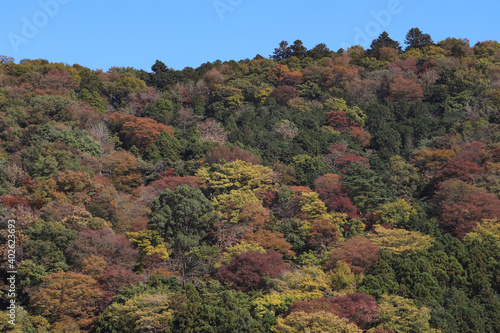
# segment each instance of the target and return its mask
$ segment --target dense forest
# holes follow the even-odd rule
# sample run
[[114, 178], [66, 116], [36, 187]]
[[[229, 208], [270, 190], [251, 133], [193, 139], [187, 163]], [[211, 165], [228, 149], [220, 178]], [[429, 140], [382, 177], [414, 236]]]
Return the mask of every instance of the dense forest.
[[[471, 45], [468, 39], [450, 38], [437, 42], [415, 27], [408, 32], [403, 46], [384, 32], [366, 49], [360, 46], [332, 51], [324, 43], [307, 50], [301, 41], [281, 42], [271, 55], [251, 59], [208, 62], [196, 68], [172, 69], [158, 59], [148, 71], [113, 66], [108, 72], [39, 59], [15, 61], [7, 56], [0, 56], [0, 269], [0, 332], [500, 332], [500, 42], [484, 41]], [[8, 309], [15, 298], [15, 325]]]

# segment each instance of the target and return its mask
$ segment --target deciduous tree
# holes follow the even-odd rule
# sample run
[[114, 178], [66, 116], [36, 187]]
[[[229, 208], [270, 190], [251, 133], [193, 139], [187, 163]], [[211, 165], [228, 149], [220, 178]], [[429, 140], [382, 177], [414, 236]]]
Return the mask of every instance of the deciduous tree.
[[277, 319], [277, 324], [271, 328], [272, 332], [280, 333], [291, 332], [295, 333], [304, 332], [336, 332], [349, 333], [362, 332], [362, 330], [355, 325], [351, 323], [345, 318], [341, 318], [334, 314], [322, 311], [311, 313], [297, 311], [292, 313], [286, 317]]
[[115, 234], [113, 230], [106, 228], [95, 231], [87, 228], [81, 231], [77, 236], [73, 243], [67, 248], [67, 253], [72, 262], [78, 267], [82, 266], [85, 259], [91, 255], [100, 256], [105, 259], [108, 265], [117, 265], [129, 269], [134, 268], [139, 256], [138, 250], [133, 248], [130, 241], [123, 236]]
[[231, 284], [236, 290], [247, 291], [266, 288], [266, 281], [265, 277], [274, 278], [278, 276], [283, 272], [291, 268], [283, 262], [280, 255], [275, 252], [271, 251], [266, 253], [250, 252], [235, 255], [232, 261], [227, 265], [223, 265], [219, 268], [218, 275], [221, 281]]
[[369, 271], [375, 265], [379, 258], [378, 254], [379, 246], [374, 244], [367, 238], [360, 236], [356, 236], [346, 241], [338, 248], [333, 250], [329, 261], [328, 267], [333, 268], [339, 260], [349, 265], [353, 273], [357, 274]]
[[374, 226], [375, 234], [369, 234], [368, 237], [372, 243], [396, 254], [401, 254], [410, 251], [427, 250], [432, 244], [433, 240], [430, 236], [421, 234], [420, 232], [413, 231], [409, 231], [402, 229], [387, 229], [381, 226]]
[[292, 246], [287, 242], [282, 233], [278, 232], [274, 232], [264, 229], [260, 229], [255, 232], [251, 231], [247, 232], [243, 238], [244, 241], [251, 243], [258, 244], [267, 250], [276, 252], [285, 257], [286, 258], [292, 258], [295, 254], [295, 252], [291, 250]]
[[86, 275], [69, 271], [53, 273], [47, 276], [39, 291], [31, 300], [31, 305], [41, 314], [51, 319], [52, 322], [62, 321], [67, 317], [73, 318], [78, 324], [81, 329], [88, 329], [95, 320], [101, 305], [100, 303], [103, 295], [97, 285], [97, 281]]

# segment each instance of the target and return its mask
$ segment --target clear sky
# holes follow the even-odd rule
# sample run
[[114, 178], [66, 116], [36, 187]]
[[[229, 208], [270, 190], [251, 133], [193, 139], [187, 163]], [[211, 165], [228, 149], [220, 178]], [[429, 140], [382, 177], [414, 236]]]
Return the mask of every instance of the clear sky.
[[500, 0], [473, 1], [447, 0], [353, 0], [349, 1], [329, 0], [306, 1], [292, 0], [119, 0], [9, 0], [3, 1], [0, 13], [0, 55], [12, 56], [17, 62], [22, 59], [46, 59], [52, 62], [76, 63], [94, 69], [108, 70], [110, 66], [132, 67], [149, 71], [157, 58], [170, 67], [178, 70], [188, 66], [195, 68], [207, 61], [253, 58], [257, 54], [268, 57], [283, 39], [290, 43], [299, 38], [308, 49], [322, 42], [335, 51], [342, 47], [360, 44], [366, 48], [384, 30], [388, 32], [389, 36], [403, 44], [408, 29], [415, 27], [430, 35], [435, 42], [449, 37], [468, 38], [472, 44], [489, 39], [500, 41], [500, 29], [497, 24], [500, 11]]

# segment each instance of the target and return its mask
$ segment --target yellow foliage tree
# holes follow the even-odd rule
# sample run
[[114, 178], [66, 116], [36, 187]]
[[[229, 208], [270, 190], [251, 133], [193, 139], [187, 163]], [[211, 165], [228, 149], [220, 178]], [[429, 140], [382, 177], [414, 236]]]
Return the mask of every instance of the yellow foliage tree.
[[263, 316], [266, 311], [270, 311], [273, 315], [279, 313], [286, 313], [295, 301], [310, 300], [322, 297], [326, 294], [331, 292], [330, 283], [331, 285], [331, 277], [317, 266], [309, 265], [296, 270], [283, 273], [280, 277], [274, 279], [274, 291], [269, 294], [256, 298], [253, 302], [258, 315]]
[[396, 226], [402, 226], [407, 225], [409, 221], [411, 216], [417, 214], [417, 210], [408, 202], [403, 199], [399, 198], [394, 202], [380, 205], [378, 210], [374, 211], [374, 217], [379, 220], [381, 224], [393, 224]]
[[96, 332], [105, 332], [104, 328], [113, 328], [112, 331], [131, 332], [149, 331], [150, 332], [165, 332], [169, 331], [169, 324], [174, 315], [174, 311], [170, 308], [171, 299], [171, 295], [164, 293], [145, 293], [134, 296], [123, 303], [114, 302], [110, 305], [101, 316], [96, 326], [99, 328]]
[[139, 232], [128, 232], [126, 235], [129, 240], [140, 250], [143, 256], [158, 254], [162, 260], [166, 260], [169, 258], [169, 254], [162, 237], [160, 235], [157, 231], [149, 230], [143, 230]]
[[292, 271], [284, 272], [279, 278], [275, 279], [275, 289], [279, 292], [284, 292], [290, 290], [298, 290], [306, 292], [317, 292], [322, 293], [331, 292], [331, 276], [323, 271], [320, 267], [311, 265]]
[[301, 209], [301, 213], [311, 218], [317, 218], [327, 213], [327, 208], [324, 202], [319, 198], [319, 194], [316, 192], [303, 192], [301, 198], [300, 203]]
[[324, 296], [322, 292], [306, 292], [299, 290], [289, 290], [285, 292], [273, 292], [269, 294], [256, 298], [252, 301], [257, 317], [263, 317], [266, 312], [270, 312], [273, 316], [279, 313], [284, 313], [288, 312], [289, 308], [293, 303], [297, 301], [308, 300], [319, 298]]
[[254, 202], [259, 202], [259, 200], [251, 190], [235, 189], [237, 190], [232, 190], [228, 193], [223, 193], [214, 197], [212, 200], [212, 202], [215, 208], [222, 216], [226, 221], [234, 223], [238, 223], [240, 220], [240, 213], [242, 209], [246, 204]]
[[234, 257], [235, 255], [247, 252], [254, 252], [265, 253], [266, 251], [260, 244], [252, 243], [248, 243], [244, 241], [241, 242], [227, 248], [222, 261], [222, 264], [229, 264]]
[[359, 333], [363, 332], [359, 327], [352, 323], [350, 323], [348, 319], [339, 317], [329, 312], [322, 311], [310, 313], [297, 311], [292, 313], [286, 317], [277, 319], [277, 324], [270, 328], [271, 331], [277, 333], [321, 332], [348, 333]]
[[500, 241], [500, 224], [497, 219], [483, 219], [481, 223], [478, 223], [477, 227], [471, 232], [467, 234], [464, 238], [464, 242], [469, 242], [475, 239], [481, 240], [485, 238], [490, 235], [494, 237]]
[[379, 307], [379, 318], [381, 325], [386, 329], [392, 329], [398, 332], [418, 333], [422, 332], [438, 332], [431, 329], [429, 323], [430, 317], [430, 309], [426, 307], [417, 307], [412, 299], [408, 299], [394, 295], [383, 295]]
[[394, 253], [399, 254], [412, 251], [425, 250], [429, 248], [432, 244], [434, 239], [430, 236], [414, 231], [409, 231], [402, 229], [387, 229], [381, 226], [374, 226], [375, 233], [372, 233], [367, 236], [371, 242]]
[[401, 156], [396, 155], [389, 159], [390, 167], [390, 176], [387, 183], [390, 188], [394, 190], [397, 195], [412, 197], [418, 190], [419, 186], [422, 184], [423, 180], [422, 176], [419, 173], [417, 168], [404, 160]]
[[238, 160], [221, 164], [213, 164], [209, 167], [201, 167], [195, 175], [207, 183], [209, 188], [214, 190], [219, 193], [228, 193], [232, 190], [254, 190], [260, 188], [271, 188], [274, 183], [273, 172], [270, 168], [260, 165], [254, 165], [250, 163]]
[[272, 92], [272, 88], [271, 88], [267, 87], [269, 88], [264, 88], [259, 90], [255, 97], [262, 105], [265, 102]]
[[342, 261], [338, 261], [334, 269], [330, 274], [331, 280], [331, 286], [336, 296], [344, 296], [349, 293], [355, 293], [357, 284], [363, 279], [363, 275], [361, 274], [357, 276], [353, 273], [348, 265]]

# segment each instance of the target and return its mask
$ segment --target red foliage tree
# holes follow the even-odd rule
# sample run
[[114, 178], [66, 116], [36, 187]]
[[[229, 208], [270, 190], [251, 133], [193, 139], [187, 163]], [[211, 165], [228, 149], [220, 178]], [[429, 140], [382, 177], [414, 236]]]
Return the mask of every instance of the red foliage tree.
[[435, 177], [434, 182], [435, 183], [444, 181], [448, 179], [458, 179], [467, 182], [472, 182], [473, 176], [482, 173], [483, 170], [481, 166], [467, 158], [456, 158], [447, 162], [440, 171], [439, 170]]
[[312, 300], [294, 302], [290, 307], [290, 312], [297, 312], [297, 311], [309, 313], [323, 311], [333, 313], [342, 318], [346, 318], [351, 322], [363, 329], [367, 329], [372, 324], [378, 320], [378, 306], [374, 297], [361, 293], [352, 293], [342, 297], [324, 297]]
[[364, 329], [368, 328], [371, 324], [376, 322], [378, 318], [378, 306], [376, 301], [374, 298], [363, 293], [355, 293], [351, 294], [348, 294], [344, 297], [337, 297], [332, 299], [330, 303], [339, 305], [340, 309], [337, 314], [340, 317], [344, 317], [361, 328]]
[[339, 212], [347, 214], [350, 218], [354, 218], [358, 217], [357, 210], [345, 191], [341, 183], [341, 176], [334, 174], [325, 174], [325, 175], [318, 177], [314, 183], [314, 187], [316, 192], [320, 195], [320, 199], [322, 199], [329, 209]]
[[416, 79], [412, 78], [406, 78], [401, 75], [397, 75], [390, 81], [389, 86], [389, 99], [396, 102], [400, 101], [404, 99], [411, 102], [422, 100], [424, 96], [422, 86], [418, 83]]
[[251, 231], [247, 232], [242, 240], [244, 240], [249, 243], [256, 243], [261, 245], [264, 249], [274, 251], [282, 255], [287, 258], [292, 258], [295, 254], [295, 252], [291, 250], [292, 246], [287, 242], [282, 233], [278, 232], [272, 232], [268, 230], [264, 229], [260, 229], [255, 232]]
[[500, 219], [500, 199], [493, 194], [479, 190], [473, 193], [465, 195], [456, 202], [452, 203], [447, 203], [442, 206], [439, 221], [442, 227], [447, 231], [459, 238], [463, 238], [467, 233], [473, 231], [482, 219]]
[[276, 64], [272, 69], [268, 71], [266, 75], [268, 79], [272, 84], [276, 86], [280, 84], [282, 82], [286, 75], [290, 73], [290, 69], [285, 65], [280, 64]]
[[484, 168], [482, 164], [483, 151], [482, 153], [483, 144], [478, 142], [473, 142], [465, 145], [457, 157], [451, 159], [445, 163], [435, 176], [434, 182], [436, 183], [444, 181], [448, 179], [459, 179], [463, 181], [471, 183], [474, 177], [484, 173]]
[[298, 90], [290, 86], [284, 85], [283, 85], [276, 88], [272, 91], [271, 96], [276, 100], [278, 104], [282, 105], [286, 105], [290, 100], [298, 96], [299, 94]]
[[140, 197], [141, 201], [149, 206], [165, 189], [175, 190], [177, 186], [184, 184], [188, 185], [192, 187], [203, 187], [203, 181], [199, 178], [195, 176], [175, 176], [169, 173], [171, 171], [169, 170], [163, 172], [159, 175], [159, 179], [152, 182], [148, 186], [142, 185], [133, 191], [134, 194]]
[[329, 152], [330, 153], [325, 156], [325, 162], [330, 166], [333, 168], [336, 168], [336, 164], [338, 159], [345, 155], [348, 148], [347, 144], [346, 144], [342, 142], [335, 142], [330, 146], [328, 150]]
[[112, 293], [117, 294], [122, 288], [137, 284], [145, 279], [141, 276], [133, 273], [130, 269], [126, 269], [120, 266], [114, 265], [110, 265], [105, 270], [97, 279], [100, 285], [101, 289]]
[[175, 176], [175, 172], [172, 168], [168, 170], [163, 172], [159, 174], [158, 180], [154, 181], [150, 184], [160, 188], [163, 190], [169, 188], [167, 189], [174, 190], [178, 186], [182, 184], [186, 184], [192, 187], [200, 187], [203, 185], [203, 181], [199, 178], [195, 176]]
[[338, 261], [341, 261], [349, 265], [353, 273], [357, 274], [369, 271], [376, 263], [379, 257], [378, 254], [380, 247], [374, 244], [367, 238], [360, 236], [355, 236], [342, 244], [340, 248], [333, 250], [330, 259], [328, 266], [329, 268], [333, 269]]
[[395, 60], [391, 63], [387, 65], [387, 69], [396, 68], [401, 69], [402, 72], [412, 72], [416, 74], [417, 74], [418, 71], [417, 66], [418, 62], [416, 59], [409, 57], [411, 58], [403, 59], [397, 59]]
[[337, 160], [337, 166], [341, 172], [346, 172], [347, 169], [351, 164], [356, 163], [361, 163], [368, 167], [369, 169], [370, 165], [367, 158], [350, 153], [347, 153], [341, 157]]
[[74, 79], [67, 71], [53, 68], [40, 79], [41, 86], [46, 89], [51, 89], [57, 91], [66, 91], [70, 89], [74, 89], [76, 87], [76, 83]]
[[342, 132], [352, 128], [353, 124], [348, 117], [345, 111], [341, 110], [335, 110], [328, 112], [328, 116], [327, 123], [334, 128], [334, 129]]
[[129, 104], [136, 113], [137, 116], [142, 116], [146, 107], [157, 102], [161, 98], [161, 94], [160, 94], [152, 87], [145, 87], [140, 92], [130, 93], [128, 96], [129, 100]]
[[127, 269], [133, 269], [139, 258], [139, 253], [137, 249], [134, 249], [130, 241], [124, 237], [116, 234], [112, 229], [104, 228], [96, 231], [86, 228], [80, 232], [74, 242], [69, 246], [67, 251], [70, 258], [77, 266], [81, 266], [83, 260], [91, 255], [100, 256], [106, 260], [108, 266], [113, 265], [117, 265]]
[[86, 102], [82, 101], [78, 101], [70, 106], [69, 108], [73, 118], [78, 122], [80, 127], [87, 129], [89, 129], [94, 126], [101, 121], [101, 115], [99, 111], [95, 108], [91, 106]]
[[362, 127], [360, 126], [354, 126], [349, 132], [349, 136], [359, 145], [364, 148], [368, 146], [370, 142], [371, 135]]
[[284, 271], [291, 270], [290, 266], [283, 262], [281, 255], [273, 251], [264, 253], [252, 252], [248, 252], [236, 255], [228, 265], [223, 265], [219, 268], [218, 273], [219, 279], [223, 282], [231, 284], [236, 290], [247, 291], [266, 288], [265, 277], [275, 278], [282, 274]]
[[229, 147], [225, 146], [215, 146], [210, 149], [207, 154], [206, 160], [210, 163], [220, 163], [223, 159], [227, 162], [238, 160], [248, 162], [254, 164], [260, 164], [261, 162], [259, 158], [250, 152], [242, 149], [240, 147], [236, 146]]
[[302, 73], [300, 72], [295, 71], [286, 74], [283, 79], [283, 83], [290, 86], [297, 86], [303, 83]]

